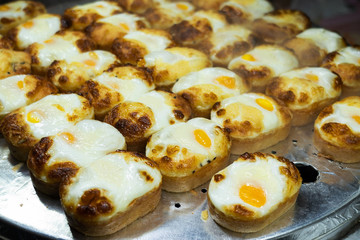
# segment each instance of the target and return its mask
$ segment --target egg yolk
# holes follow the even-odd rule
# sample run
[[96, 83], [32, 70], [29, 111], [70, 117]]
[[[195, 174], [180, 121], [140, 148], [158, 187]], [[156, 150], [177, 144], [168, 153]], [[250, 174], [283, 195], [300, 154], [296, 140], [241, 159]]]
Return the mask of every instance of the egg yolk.
[[261, 98], [257, 98], [259, 99], [256, 99], [256, 103], [262, 107], [263, 108], [269, 111], [273, 111], [274, 110], [274, 106], [273, 105], [269, 100]]
[[122, 28], [126, 31], [130, 31], [130, 29], [128, 25], [124, 23], [121, 23], [119, 24], [121, 28]]
[[188, 10], [188, 6], [185, 4], [180, 3], [176, 4], [176, 7], [181, 10], [185, 11]]
[[85, 65], [86, 64], [88, 66], [92, 67], [96, 66], [96, 62], [94, 60], [88, 59], [83, 61]]
[[244, 54], [244, 56], [243, 54], [241, 58], [244, 60], [249, 61], [256, 61], [256, 59], [250, 54]]
[[210, 138], [204, 130], [200, 129], [196, 129], [194, 132], [195, 140], [201, 145], [208, 148], [211, 147], [211, 140]]
[[104, 8], [104, 6], [99, 4], [100, 5], [96, 5], [97, 8]]
[[360, 116], [352, 116], [353, 119], [359, 124], [360, 124]]
[[71, 144], [74, 143], [75, 139], [74, 135], [68, 132], [62, 132], [64, 133], [60, 133], [59, 136], [66, 140], [67, 142]]
[[37, 123], [41, 122], [41, 121], [43, 117], [43, 113], [39, 110], [32, 110], [28, 112], [27, 116], [27, 120], [31, 123]]
[[18, 88], [22, 90], [24, 87], [24, 82], [22, 81], [18, 81], [17, 84]]
[[235, 79], [231, 77], [226, 76], [222, 76], [217, 78], [216, 77], [216, 81], [220, 84], [230, 89], [235, 89], [236, 85], [235, 83]]
[[306, 78], [309, 80], [314, 81], [312, 82], [317, 82], [319, 80], [317, 75], [311, 74], [306, 74]]
[[66, 110], [60, 105], [58, 104], [53, 104], [53, 106], [54, 106], [59, 110], [63, 112]]
[[240, 186], [239, 194], [240, 198], [246, 203], [255, 207], [259, 208], [266, 204], [266, 194], [262, 188], [260, 187], [255, 186], [247, 184]]
[[33, 27], [34, 25], [33, 21], [29, 21], [23, 24], [24, 29], [25, 28], [29, 28], [28, 29]]
[[45, 40], [44, 43], [49, 44], [50, 44], [54, 43], [54, 39], [47, 39], [49, 40]]

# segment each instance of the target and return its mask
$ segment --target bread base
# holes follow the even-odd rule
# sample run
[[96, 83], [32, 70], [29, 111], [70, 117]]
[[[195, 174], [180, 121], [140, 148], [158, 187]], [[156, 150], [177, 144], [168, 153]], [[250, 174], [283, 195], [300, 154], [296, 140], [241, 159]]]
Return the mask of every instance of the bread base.
[[346, 163], [355, 163], [360, 162], [360, 149], [356, 150], [357, 149], [351, 149], [349, 148], [336, 146], [323, 139], [320, 135], [317, 129], [314, 130], [314, 135], [313, 140], [315, 148], [321, 153], [327, 156], [331, 159], [339, 162]]
[[66, 211], [66, 207], [63, 206], [68, 222], [71, 227], [84, 234], [90, 236], [102, 236], [111, 234], [116, 232], [122, 229], [133, 222], [139, 218], [144, 216], [154, 210], [158, 204], [160, 200], [161, 194], [161, 185], [159, 187], [140, 197], [131, 202], [130, 206], [128, 208], [125, 212], [120, 212], [105, 221], [91, 221], [91, 219], [82, 219], [80, 220], [73, 216], [69, 215]]
[[52, 197], [57, 198], [59, 197], [59, 183], [57, 183], [51, 184], [43, 181], [34, 176], [32, 172], [30, 171], [29, 171], [34, 188], [42, 193]]
[[31, 149], [31, 147], [24, 147], [26, 146], [21, 147], [17, 147], [10, 143], [11, 142], [6, 141], [9, 149], [10, 150], [10, 154], [17, 160], [21, 162], [26, 162], [28, 158], [29, 153]]
[[246, 233], [256, 232], [264, 228], [270, 224], [286, 212], [295, 204], [299, 191], [297, 191], [293, 196], [280, 203], [275, 210], [260, 218], [250, 219], [237, 219], [231, 216], [226, 215], [215, 207], [208, 196], [208, 201], [209, 211], [211, 216], [215, 222], [224, 227], [232, 231]]
[[219, 171], [227, 166], [228, 164], [229, 155], [222, 158], [217, 158], [199, 169], [190, 175], [185, 176], [181, 177], [172, 177], [164, 175], [162, 179], [163, 183], [163, 189], [169, 192], [184, 192], [189, 191], [201, 185], [210, 180], [213, 175]]
[[240, 155], [246, 152], [253, 153], [269, 147], [274, 145], [283, 140], [286, 139], [289, 134], [291, 127], [291, 123], [288, 123], [288, 124], [281, 128], [274, 131], [269, 132], [271, 133], [266, 133], [254, 138], [240, 139], [233, 138], [232, 140], [231, 153]]

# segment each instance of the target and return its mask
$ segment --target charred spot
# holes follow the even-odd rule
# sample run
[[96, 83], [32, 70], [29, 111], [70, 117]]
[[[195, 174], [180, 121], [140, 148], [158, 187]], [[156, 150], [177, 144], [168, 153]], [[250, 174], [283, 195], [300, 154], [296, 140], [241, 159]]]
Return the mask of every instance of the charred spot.
[[62, 74], [59, 78], [59, 83], [62, 84], [66, 84], [69, 80], [67, 76], [63, 75]]
[[9, 24], [15, 21], [15, 19], [13, 19], [4, 17], [0, 19], [0, 22], [4, 24]]
[[253, 216], [254, 214], [254, 212], [250, 210], [249, 210], [243, 206], [239, 204], [235, 204], [234, 206], [233, 204], [233, 209], [234, 213], [244, 216]]
[[281, 100], [286, 103], [291, 103], [295, 101], [295, 95], [292, 91], [288, 90], [290, 91], [280, 92], [277, 97]]
[[39, 64], [40, 61], [39, 60], [35, 55], [31, 55], [31, 63], [34, 64]]
[[226, 111], [225, 109], [221, 109], [217, 111], [216, 114], [218, 116], [220, 116], [225, 115]]
[[111, 48], [111, 52], [115, 54], [123, 63], [130, 63], [136, 65], [137, 62], [140, 61], [147, 52], [144, 48], [137, 44], [131, 41], [128, 41], [124, 39], [115, 39], [113, 43]]
[[145, 171], [140, 171], [140, 176], [144, 178], [146, 181], [147, 182], [153, 182], [154, 179], [153, 179], [151, 175], [150, 175]]
[[224, 15], [225, 15], [228, 22], [231, 23], [242, 23], [243, 21], [242, 19], [244, 15], [242, 11], [236, 11], [238, 10], [230, 6], [226, 6], [219, 10], [219, 12]]
[[37, 173], [40, 173], [44, 166], [48, 161], [50, 157], [51, 156], [47, 153], [50, 148], [53, 144], [53, 140], [52, 139], [48, 137], [44, 137], [36, 144], [34, 146], [31, 150], [29, 154], [28, 161], [28, 165], [30, 169]]
[[216, 111], [220, 108], [221, 104], [220, 102], [217, 102], [213, 105], [212, 110]]
[[333, 113], [333, 108], [330, 104], [330, 106], [324, 108], [320, 113], [318, 117], [320, 119], [322, 119], [329, 115]]
[[298, 100], [300, 104], [301, 103], [307, 102], [308, 98], [309, 100], [309, 95], [305, 93], [301, 92]]
[[59, 182], [64, 179], [67, 179], [71, 177], [75, 176], [79, 169], [76, 164], [75, 164], [71, 162], [62, 162], [64, 163], [59, 163], [52, 165], [48, 173], [48, 177]]
[[214, 176], [214, 180], [215, 182], [219, 182], [223, 180], [224, 178], [225, 180], [225, 176], [221, 174], [215, 174]]
[[84, 52], [89, 51], [95, 48], [95, 46], [94, 42], [87, 38], [83, 38], [76, 41], [76, 43], [77, 47], [82, 51], [80, 52]]
[[125, 136], [136, 136], [143, 133], [149, 128], [151, 127], [151, 123], [150, 119], [146, 116], [142, 116], [139, 118], [134, 120], [136, 121], [134, 122], [128, 119], [124, 119], [122, 118], [117, 121], [114, 126]]
[[182, 112], [183, 111], [177, 110], [173, 110], [174, 115], [177, 120], [180, 120], [184, 119], [185, 116], [184, 115]]
[[244, 153], [238, 157], [244, 160], [255, 161], [255, 155], [247, 152]]
[[83, 195], [81, 197], [78, 205], [76, 209], [77, 213], [84, 216], [93, 217], [97, 216], [101, 214], [105, 214], [110, 213], [113, 209], [113, 207], [111, 203], [105, 196], [101, 196], [101, 193], [99, 189], [92, 189], [85, 191]]
[[280, 173], [292, 179], [296, 182], [298, 181], [300, 175], [299, 172], [295, 166], [295, 165], [288, 161], [286, 161], [287, 167], [281, 166], [279, 168]]
[[166, 162], [167, 163], [172, 161], [172, 159], [171, 158], [167, 156], [163, 156], [161, 159], [162, 162]]

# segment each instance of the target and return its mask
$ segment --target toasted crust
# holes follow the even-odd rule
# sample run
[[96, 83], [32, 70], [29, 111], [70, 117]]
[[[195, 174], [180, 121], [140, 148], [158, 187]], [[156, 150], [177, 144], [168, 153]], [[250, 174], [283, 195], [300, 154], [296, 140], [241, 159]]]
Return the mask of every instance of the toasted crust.
[[[292, 208], [296, 201], [300, 188], [296, 194], [286, 199], [278, 205], [276, 209], [270, 214], [264, 216], [264, 217], [256, 219], [237, 219], [231, 216], [229, 216], [220, 211], [214, 206], [209, 197], [208, 198], [208, 203], [209, 209], [211, 216], [214, 220], [216, 222], [220, 225], [230, 230], [237, 232], [248, 233], [255, 232], [259, 231], [264, 228], [270, 224], [275, 220], [285, 213], [291, 208]], [[246, 212], [243, 213], [246, 214]]]
[[8, 77], [15, 75], [24, 74], [29, 74], [31, 71], [31, 58], [29, 54], [25, 52], [11, 50], [9, 49], [0, 49], [0, 79]]
[[152, 0], [117, 0], [118, 4], [125, 10], [129, 12], [132, 12], [140, 14], [144, 13], [144, 12], [154, 4], [154, 1]]
[[[296, 10], [284, 9], [279, 9], [272, 12], [265, 14], [264, 18], [255, 19], [251, 25], [251, 27], [258, 36], [262, 40], [269, 43], [281, 43], [285, 40], [289, 39], [293, 37], [310, 26], [310, 19], [302, 12]], [[278, 23], [272, 23], [271, 21], [267, 21], [266, 18], [267, 17], [273, 18], [282, 21]]]

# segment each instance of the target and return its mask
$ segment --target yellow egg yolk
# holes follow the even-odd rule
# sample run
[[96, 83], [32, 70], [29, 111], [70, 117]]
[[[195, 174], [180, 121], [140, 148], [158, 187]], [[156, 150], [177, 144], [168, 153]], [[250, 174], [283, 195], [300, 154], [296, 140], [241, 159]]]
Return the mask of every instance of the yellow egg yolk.
[[216, 81], [220, 84], [230, 89], [235, 89], [236, 86], [235, 79], [231, 77], [226, 76], [223, 76], [216, 78]]
[[353, 119], [359, 124], [360, 124], [360, 116], [355, 115], [357, 116], [352, 116]]
[[53, 104], [53, 106], [54, 106], [59, 110], [63, 112], [66, 110], [60, 105], [58, 104]]
[[43, 117], [43, 113], [39, 110], [32, 110], [28, 112], [27, 116], [27, 120], [31, 123], [37, 123], [41, 122], [41, 121]]
[[49, 40], [45, 40], [44, 43], [49, 44], [50, 44], [54, 43], [54, 39], [47, 39]]
[[68, 132], [64, 132], [59, 134], [57, 134], [69, 143], [71, 144], [74, 143], [75, 139], [74, 135]]
[[99, 4], [100, 5], [96, 5], [97, 8], [104, 8], [104, 6]]
[[18, 88], [22, 90], [24, 87], [24, 82], [22, 81], [18, 81], [17, 84]]
[[260, 187], [255, 186], [247, 184], [240, 186], [239, 194], [240, 198], [246, 203], [255, 207], [259, 208], [266, 204], [266, 194], [262, 188]]
[[122, 29], [128, 32], [129, 30], [130, 32], [130, 29], [128, 25], [124, 23], [121, 23], [119, 24]]
[[306, 74], [306, 78], [309, 80], [314, 81], [312, 82], [317, 82], [319, 79], [317, 75], [311, 74]]
[[24, 29], [25, 28], [29, 28], [28, 29], [33, 27], [34, 25], [33, 21], [29, 21], [23, 24]]
[[263, 108], [269, 111], [273, 111], [274, 110], [274, 106], [273, 105], [269, 100], [262, 98], [258, 98], [257, 100], [256, 98], [256, 103]]
[[195, 140], [201, 145], [208, 148], [211, 147], [211, 140], [210, 138], [204, 130], [200, 129], [196, 129], [194, 132]]
[[5, 5], [1, 6], [0, 7], [0, 11], [9, 11], [10, 9], [10, 7]]
[[180, 3], [176, 4], [176, 7], [181, 10], [185, 11], [188, 10], [188, 6], [185, 4]]
[[244, 60], [249, 61], [256, 61], [256, 59], [250, 54], [244, 54], [244, 56], [243, 54], [241, 58]]
[[83, 61], [85, 65], [92, 67], [96, 66], [96, 62], [94, 60], [88, 59]]

